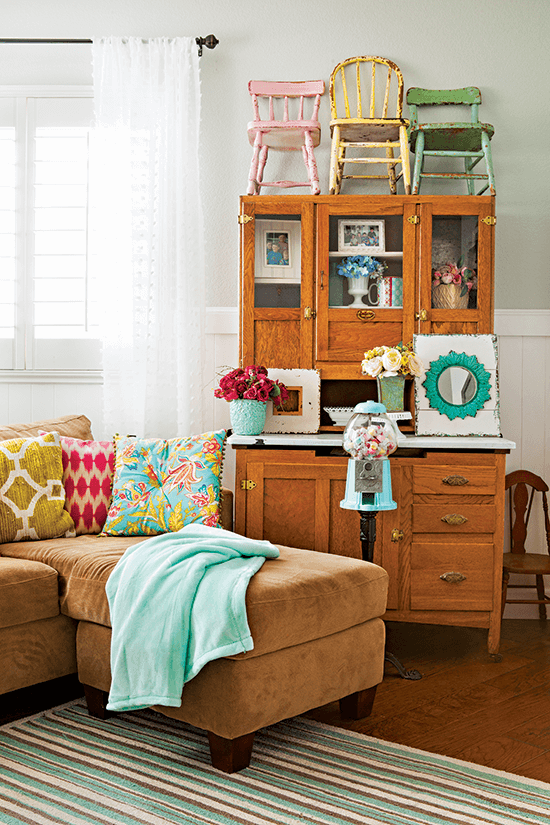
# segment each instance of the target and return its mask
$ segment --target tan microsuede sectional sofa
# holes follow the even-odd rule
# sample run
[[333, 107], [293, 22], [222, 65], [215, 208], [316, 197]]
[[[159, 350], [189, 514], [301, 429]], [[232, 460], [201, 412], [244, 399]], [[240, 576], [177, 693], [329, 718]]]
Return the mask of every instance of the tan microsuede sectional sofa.
[[[208, 731], [213, 766], [230, 773], [249, 764], [255, 730], [339, 699], [342, 714], [357, 719], [370, 713], [376, 688], [383, 678], [385, 631], [381, 617], [385, 610], [388, 578], [386, 572], [375, 565], [353, 559], [281, 546], [279, 559], [268, 559], [250, 582], [247, 593], [247, 615], [254, 643], [253, 651], [209, 662], [184, 688], [180, 708], [156, 707], [157, 711]], [[110, 682], [110, 619], [104, 584], [127, 547], [145, 538], [84, 535], [68, 538], [0, 544], [0, 694], [76, 672], [85, 689], [89, 712], [104, 719]], [[0, 428], [0, 439], [37, 435], [43, 430], [91, 441], [90, 421], [84, 416], [68, 416], [53, 420]], [[223, 500], [222, 526], [232, 528], [232, 494], [228, 490]]]

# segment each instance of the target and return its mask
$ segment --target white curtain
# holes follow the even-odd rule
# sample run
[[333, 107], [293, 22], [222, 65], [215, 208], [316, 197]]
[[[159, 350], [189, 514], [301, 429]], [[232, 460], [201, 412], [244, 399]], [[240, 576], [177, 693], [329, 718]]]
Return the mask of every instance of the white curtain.
[[205, 308], [202, 216], [199, 175], [200, 80], [198, 51], [194, 38], [151, 39], [111, 37], [94, 40], [92, 48], [95, 108], [95, 128], [92, 136], [90, 181], [92, 210], [91, 257], [99, 286], [104, 378], [104, 432], [168, 438], [199, 433], [203, 428], [201, 380]]

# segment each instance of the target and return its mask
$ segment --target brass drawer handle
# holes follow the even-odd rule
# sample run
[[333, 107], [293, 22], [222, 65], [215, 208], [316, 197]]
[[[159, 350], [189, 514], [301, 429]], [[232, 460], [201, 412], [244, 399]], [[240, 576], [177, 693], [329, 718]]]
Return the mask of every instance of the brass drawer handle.
[[374, 310], [359, 310], [356, 314], [358, 319], [364, 322], [369, 320], [373, 320], [376, 316]]
[[391, 535], [391, 542], [395, 542], [403, 540], [404, 536], [404, 535], [403, 531], [396, 528], [392, 530]]
[[468, 521], [467, 517], [460, 514], [455, 513], [453, 514], [448, 514], [442, 517], [441, 521], [453, 526], [462, 525]]
[[458, 572], [448, 572], [440, 575], [440, 579], [446, 582], [456, 584], [454, 583], [459, 583], [466, 580], [466, 576]]
[[463, 486], [469, 483], [469, 479], [465, 478], [464, 476], [456, 475], [451, 475], [442, 479], [442, 482], [450, 486]]

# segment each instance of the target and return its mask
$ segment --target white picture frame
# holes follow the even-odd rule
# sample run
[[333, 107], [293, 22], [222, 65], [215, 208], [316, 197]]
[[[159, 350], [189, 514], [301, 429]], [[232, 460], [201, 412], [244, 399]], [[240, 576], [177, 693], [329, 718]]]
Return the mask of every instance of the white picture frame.
[[271, 398], [267, 406], [266, 420], [263, 432], [268, 433], [317, 433], [320, 425], [320, 370], [290, 369], [274, 369], [268, 368], [268, 377], [273, 380], [277, 380], [283, 383], [291, 393], [290, 403], [286, 404], [287, 409], [278, 410]]
[[423, 362], [426, 371], [425, 375], [415, 379], [415, 434], [419, 436], [501, 436], [498, 372], [497, 336], [491, 334], [453, 335], [424, 335], [418, 334], [413, 336], [413, 350]]
[[301, 225], [299, 221], [272, 220], [255, 218], [255, 282], [262, 283], [278, 281], [300, 283], [301, 275]]
[[338, 252], [350, 255], [373, 255], [385, 252], [385, 220], [366, 218], [345, 218], [338, 220]]

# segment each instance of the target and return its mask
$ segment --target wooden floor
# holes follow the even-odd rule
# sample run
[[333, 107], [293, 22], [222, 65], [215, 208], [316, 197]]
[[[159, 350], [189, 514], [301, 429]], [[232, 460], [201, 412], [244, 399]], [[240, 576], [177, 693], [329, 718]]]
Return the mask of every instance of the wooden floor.
[[550, 623], [536, 620], [504, 620], [501, 645], [502, 661], [496, 664], [486, 653], [486, 630], [387, 623], [388, 639], [387, 648], [408, 668], [416, 668], [424, 677], [418, 681], [403, 680], [391, 665], [387, 664], [384, 681], [378, 688], [372, 714], [369, 718], [357, 721], [341, 721], [337, 702], [306, 715], [311, 718], [405, 745], [477, 763], [550, 783]]

